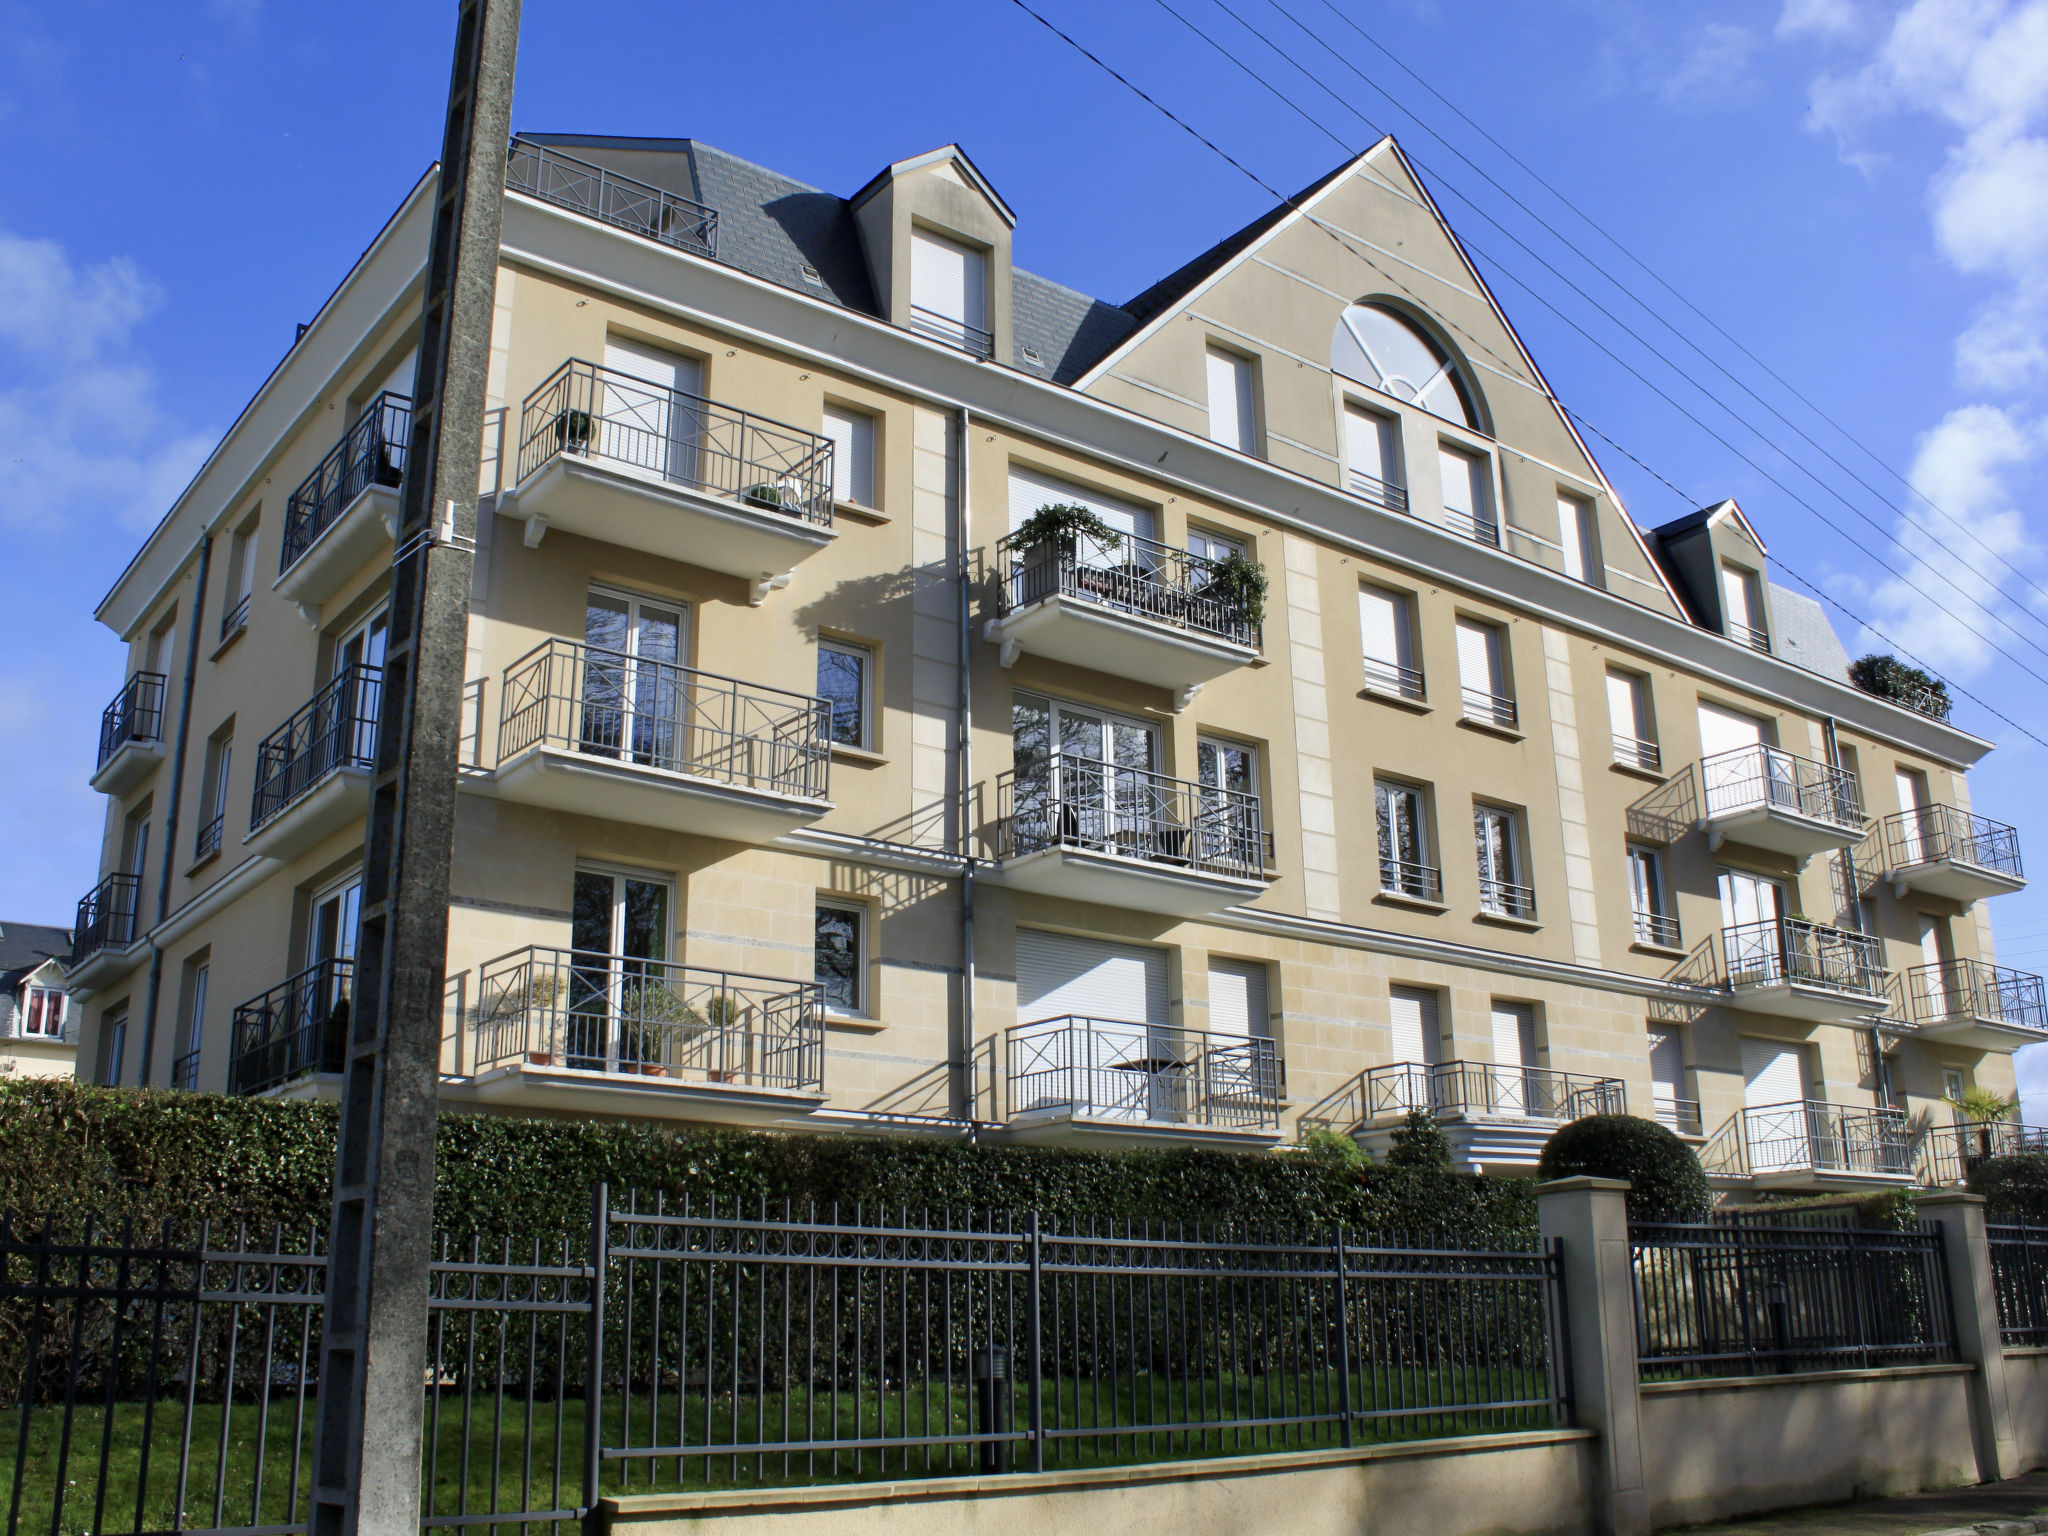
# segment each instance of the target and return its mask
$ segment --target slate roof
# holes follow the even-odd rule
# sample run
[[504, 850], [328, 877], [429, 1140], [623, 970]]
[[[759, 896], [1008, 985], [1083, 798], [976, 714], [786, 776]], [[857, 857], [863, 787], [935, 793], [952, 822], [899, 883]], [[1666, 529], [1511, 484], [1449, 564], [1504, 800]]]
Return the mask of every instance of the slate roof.
[[1822, 605], [1813, 598], [1773, 583], [1767, 583], [1767, 597], [1775, 652], [1780, 657], [1836, 681], [1848, 681], [1850, 658]]
[[12, 922], [0, 923], [0, 972], [26, 971], [50, 958], [65, 959], [71, 953], [71, 935], [69, 930], [53, 926]]

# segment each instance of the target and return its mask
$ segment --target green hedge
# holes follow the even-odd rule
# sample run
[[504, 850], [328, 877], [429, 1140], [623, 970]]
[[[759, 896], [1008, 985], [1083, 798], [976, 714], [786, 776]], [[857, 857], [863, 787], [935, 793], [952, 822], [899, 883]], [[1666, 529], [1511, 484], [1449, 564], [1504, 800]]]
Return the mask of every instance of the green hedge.
[[[1347, 1148], [1248, 1154], [1186, 1150], [1099, 1152], [895, 1138], [807, 1135], [451, 1114], [441, 1119], [436, 1172], [438, 1225], [456, 1235], [580, 1231], [594, 1181], [669, 1199], [719, 1197], [919, 1213], [1033, 1208], [1065, 1221], [1215, 1222], [1308, 1232], [1340, 1224], [1364, 1232], [1441, 1236], [1474, 1246], [1525, 1247], [1536, 1240], [1534, 1185], [1528, 1180], [1466, 1177], [1431, 1167], [1363, 1166]], [[247, 1220], [256, 1228], [327, 1220], [336, 1111], [331, 1104], [255, 1100], [33, 1080], [0, 1085], [0, 1208], [28, 1217]]]
[[2048, 1223], [2048, 1154], [2029, 1151], [2003, 1154], [1986, 1159], [1970, 1171], [1966, 1188], [1987, 1198], [1986, 1214], [1990, 1221]]

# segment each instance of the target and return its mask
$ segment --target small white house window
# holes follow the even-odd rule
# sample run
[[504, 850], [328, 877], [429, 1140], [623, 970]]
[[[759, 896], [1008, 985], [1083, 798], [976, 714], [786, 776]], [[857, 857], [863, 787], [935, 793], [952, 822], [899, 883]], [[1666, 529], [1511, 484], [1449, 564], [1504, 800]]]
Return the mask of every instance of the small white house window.
[[1212, 440], [1246, 453], [1257, 452], [1254, 390], [1254, 364], [1249, 357], [1211, 345], [1206, 352], [1209, 428]]
[[232, 536], [227, 565], [221, 624], [221, 639], [225, 640], [246, 627], [254, 588], [258, 541], [258, 519], [252, 515]]
[[1481, 543], [1499, 545], [1499, 535], [1491, 503], [1489, 461], [1486, 456], [1445, 443], [1440, 445], [1440, 467], [1446, 524], [1452, 531]]
[[1601, 569], [1595, 538], [1595, 510], [1593, 504], [1579, 496], [1561, 494], [1557, 502], [1560, 532], [1560, 547], [1565, 574], [1575, 580], [1598, 585]]
[[1728, 637], [1759, 651], [1767, 652], [1771, 649], [1765, 622], [1760, 581], [1756, 572], [1725, 562], [1722, 567], [1724, 630]]
[[993, 339], [987, 321], [987, 256], [983, 251], [924, 229], [913, 229], [911, 236], [911, 328], [934, 339], [984, 357], [991, 355]]
[[57, 988], [31, 986], [25, 992], [22, 1033], [29, 1036], [56, 1039], [62, 1036], [66, 997], [65, 991]]
[[816, 907], [814, 953], [815, 979], [822, 989], [825, 1006], [835, 1012], [857, 1014], [865, 1012], [866, 910], [859, 905], [820, 899]]
[[821, 639], [818, 645], [818, 695], [831, 705], [830, 739], [834, 744], [860, 749], [872, 748], [871, 711], [873, 652], [865, 647], [837, 640]]
[[834, 445], [832, 494], [835, 500], [870, 507], [877, 505], [875, 467], [876, 421], [873, 416], [828, 404], [823, 413], [823, 433]]
[[1464, 718], [1473, 722], [1511, 729], [1517, 725], [1517, 711], [1506, 673], [1502, 631], [1496, 626], [1478, 621], [1460, 618], [1455, 625]]

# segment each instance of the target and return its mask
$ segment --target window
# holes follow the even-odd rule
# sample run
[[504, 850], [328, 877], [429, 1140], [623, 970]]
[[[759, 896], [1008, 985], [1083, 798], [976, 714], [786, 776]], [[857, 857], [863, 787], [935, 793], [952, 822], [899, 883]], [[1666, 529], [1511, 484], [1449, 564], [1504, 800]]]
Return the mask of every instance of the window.
[[1731, 985], [1766, 984], [1784, 980], [1783, 940], [1780, 920], [1784, 913], [1784, 892], [1779, 882], [1745, 871], [1723, 868], [1719, 877], [1723, 927], [1722, 944], [1727, 975]]
[[198, 830], [195, 842], [195, 859], [206, 859], [220, 852], [232, 758], [233, 726], [231, 722], [216, 731], [207, 743], [202, 775]]
[[1517, 722], [1517, 710], [1506, 678], [1502, 631], [1497, 626], [1460, 617], [1455, 627], [1464, 718], [1475, 722], [1512, 730]]
[[363, 878], [357, 872], [319, 891], [311, 900], [307, 939], [306, 964], [310, 966], [327, 961], [352, 962], [356, 952]]
[[1595, 510], [1592, 503], [1578, 496], [1560, 494], [1557, 502], [1560, 531], [1560, 545], [1565, 575], [1579, 581], [1600, 586], [1602, 569], [1596, 542]]
[[1445, 443], [1439, 445], [1440, 468], [1446, 526], [1455, 532], [1481, 543], [1499, 545], [1499, 535], [1493, 514], [1490, 493], [1489, 462], [1485, 456]]
[[1480, 888], [1480, 910], [1487, 915], [1531, 919], [1535, 914], [1533, 891], [1523, 880], [1519, 854], [1519, 818], [1516, 812], [1504, 807], [1475, 803], [1474, 812], [1475, 845]]
[[1361, 499], [1397, 512], [1407, 510], [1407, 499], [1400, 464], [1398, 423], [1384, 414], [1347, 403], [1345, 410], [1346, 489]]
[[986, 358], [992, 351], [992, 337], [987, 323], [986, 252], [923, 229], [911, 230], [911, 330]]
[[1261, 963], [1212, 958], [1209, 967], [1209, 1029], [1211, 1033], [1237, 1037], [1270, 1038], [1272, 1033], [1267, 1001], [1267, 969]]
[[[1390, 988], [1389, 1009], [1392, 1061], [1425, 1067], [1437, 1063], [1443, 1058], [1438, 995], [1434, 990], [1397, 986]], [[1407, 1082], [1407, 1092], [1398, 1108], [1425, 1109], [1430, 1107], [1426, 1074], [1415, 1074], [1420, 1080]]]
[[1430, 864], [1424, 791], [1416, 786], [1381, 779], [1375, 786], [1381, 892], [1432, 902], [1441, 901], [1441, 872]]
[[174, 608], [165, 615], [151, 631], [144, 646], [141, 670], [167, 675], [171, 672], [174, 662], [176, 619], [176, 612]]
[[[1087, 508], [1124, 539], [1153, 540], [1156, 523], [1152, 509], [1015, 465], [1009, 473], [1009, 531], [1015, 533], [1033, 514], [1046, 505], [1073, 504]], [[1146, 557], [1122, 546], [1110, 556], [1119, 562]], [[1081, 557], [1088, 559], [1088, 549], [1084, 546]]]
[[1212, 345], [1206, 349], [1206, 370], [1208, 397], [1208, 430], [1212, 440], [1249, 454], [1257, 451], [1253, 360], [1247, 357]]
[[864, 951], [865, 909], [851, 904], [819, 900], [815, 912], [814, 977], [823, 990], [824, 1004], [834, 1011], [853, 1014], [864, 1013]]
[[151, 806], [150, 801], [145, 801], [125, 817], [123, 828], [119, 871], [140, 878], [145, 872], [149, 850]]
[[629, 1072], [671, 1067], [707, 1030], [733, 1027], [742, 1012], [738, 998], [721, 986], [694, 1006], [677, 1009], [678, 997], [688, 991], [685, 974], [669, 968], [672, 894], [668, 881], [647, 875], [586, 867], [575, 870], [570, 941], [575, 953], [562, 1046], [563, 1064], [574, 1070]]
[[587, 596], [583, 694], [579, 745], [581, 751], [669, 769], [687, 767], [690, 744], [682, 727], [689, 695], [679, 668], [687, 649], [688, 611], [672, 603], [649, 602], [625, 594], [594, 590]]
[[1198, 855], [1203, 863], [1243, 874], [1256, 874], [1264, 866], [1264, 841], [1256, 748], [1245, 743], [1201, 737], [1197, 746], [1198, 777], [1202, 788], [1198, 804]]
[[831, 705], [830, 739], [834, 744], [861, 749], [871, 748], [870, 725], [870, 702], [873, 656], [868, 647], [822, 638], [818, 641], [817, 692]]
[[1627, 849], [1632, 921], [1632, 942], [1667, 948], [1680, 948], [1680, 931], [1676, 918], [1668, 912], [1660, 853], [1656, 849], [1632, 844]]
[[1650, 716], [1649, 680], [1643, 675], [1611, 668], [1606, 673], [1607, 698], [1614, 762], [1652, 772], [1661, 772], [1661, 758]]
[[196, 1090], [203, 1032], [210, 966], [203, 962], [188, 962], [185, 988], [186, 1004], [181, 1051], [172, 1068], [171, 1087], [188, 1091]]
[[1698, 1103], [1684, 1096], [1683, 1040], [1676, 1027], [1649, 1030], [1647, 1042], [1651, 1075], [1653, 1115], [1659, 1123], [1678, 1133], [1697, 1135], [1700, 1131]]
[[1360, 615], [1364, 673], [1368, 688], [1419, 701], [1425, 697], [1425, 678], [1414, 651], [1413, 600], [1409, 593], [1368, 585], [1360, 589]]
[[1200, 559], [1215, 562], [1219, 562], [1235, 555], [1242, 555], [1245, 550], [1244, 541], [1191, 526], [1188, 538], [1189, 553]]
[[1486, 1108], [1497, 1114], [1547, 1117], [1561, 1115], [1565, 1108], [1535, 1070], [1539, 1056], [1535, 1010], [1531, 1003], [1494, 1001], [1490, 1008], [1493, 1071], [1489, 1073]]
[[835, 500], [870, 507], [877, 506], [875, 467], [876, 423], [872, 416], [828, 404], [823, 411], [823, 433], [834, 445], [832, 494]]
[[1944, 1068], [1942, 1072], [1942, 1094], [1949, 1107], [1952, 1123], [1963, 1124], [1965, 1118], [1960, 1102], [1966, 1089], [1965, 1075], [1960, 1069]]
[[67, 994], [60, 988], [31, 986], [25, 990], [22, 1031], [25, 1035], [54, 1039], [62, 1037]]
[[222, 641], [246, 627], [255, 580], [258, 520], [252, 515], [232, 536], [225, 575], [221, 630]]
[[102, 1086], [115, 1087], [121, 1084], [125, 1051], [125, 1038], [127, 1023], [127, 1011], [125, 1005], [103, 1016], [99, 1048], [99, 1081]]
[[1359, 304], [1346, 309], [1332, 332], [1332, 367], [1335, 372], [1468, 428], [1482, 430], [1472, 393], [1457, 363], [1412, 321], [1382, 304]]
[[1021, 691], [1013, 697], [1013, 807], [1010, 830], [1016, 852], [1025, 852], [1057, 844], [1082, 846], [1139, 858], [1163, 857], [1184, 862], [1188, 855], [1186, 825], [1173, 814], [1162, 784], [1154, 775], [1158, 752], [1157, 734], [1150, 725]]
[[1728, 637], [1754, 649], [1768, 653], [1770, 644], [1765, 624], [1760, 581], [1756, 573], [1725, 562], [1722, 567], [1722, 578], [1724, 630]]

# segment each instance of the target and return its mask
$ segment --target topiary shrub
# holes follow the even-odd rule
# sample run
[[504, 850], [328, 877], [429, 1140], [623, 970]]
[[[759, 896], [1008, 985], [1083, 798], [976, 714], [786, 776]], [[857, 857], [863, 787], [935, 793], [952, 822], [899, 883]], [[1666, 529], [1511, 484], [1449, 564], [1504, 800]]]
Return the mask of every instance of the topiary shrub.
[[1388, 1161], [1390, 1167], [1448, 1171], [1452, 1163], [1452, 1153], [1448, 1140], [1433, 1117], [1421, 1110], [1410, 1110], [1402, 1126], [1391, 1134]]
[[1583, 1175], [1627, 1180], [1632, 1187], [1626, 1199], [1631, 1220], [1692, 1222], [1706, 1219], [1712, 1199], [1703, 1169], [1694, 1151], [1672, 1131], [1652, 1120], [1620, 1113], [1588, 1116], [1562, 1126], [1547, 1140], [1538, 1162], [1539, 1181]]
[[2014, 1152], [1986, 1159], [1970, 1171], [1966, 1185], [1970, 1191], [1985, 1197], [1987, 1218], [1996, 1221], [2022, 1221], [2048, 1224], [2048, 1152]]

